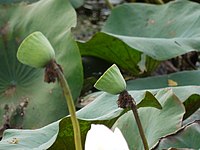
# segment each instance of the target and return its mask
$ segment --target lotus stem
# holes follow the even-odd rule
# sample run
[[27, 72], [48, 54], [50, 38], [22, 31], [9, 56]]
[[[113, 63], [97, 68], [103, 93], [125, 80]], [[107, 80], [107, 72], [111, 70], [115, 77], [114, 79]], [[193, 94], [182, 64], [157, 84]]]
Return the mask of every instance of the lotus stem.
[[143, 144], [145, 150], [149, 150], [149, 148], [147, 140], [145, 136], [143, 128], [138, 114], [137, 107], [132, 101], [131, 108], [133, 113], [138, 127], [139, 131]]
[[118, 102], [118, 106], [122, 108], [127, 108], [131, 109], [135, 118], [137, 126], [138, 126], [138, 128], [143, 144], [145, 150], [149, 150], [149, 148], [147, 140], [145, 136], [143, 128], [138, 114], [137, 107], [136, 103], [132, 96], [125, 90], [126, 91], [121, 92], [119, 96]]
[[81, 137], [80, 127], [79, 124], [78, 120], [76, 116], [76, 112], [75, 108], [74, 103], [70, 89], [66, 80], [60, 68], [57, 63], [54, 62], [56, 61], [52, 61], [53, 63], [52, 62], [53, 67], [56, 72], [58, 76], [58, 79], [63, 90], [64, 96], [65, 96], [71, 118], [74, 134], [74, 138], [76, 150], [82, 150]]
[[114, 8], [112, 4], [112, 2], [111, 4], [109, 0], [105, 0], [106, 4], [111, 11], [113, 8]]

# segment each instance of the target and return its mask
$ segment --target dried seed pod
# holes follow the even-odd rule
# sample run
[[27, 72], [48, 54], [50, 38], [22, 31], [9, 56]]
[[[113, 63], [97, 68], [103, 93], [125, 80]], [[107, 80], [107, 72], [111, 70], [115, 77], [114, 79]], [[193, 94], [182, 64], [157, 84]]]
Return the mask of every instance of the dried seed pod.
[[22, 63], [36, 68], [41, 68], [46, 66], [51, 60], [55, 59], [55, 54], [54, 50], [48, 40], [42, 33], [37, 31], [31, 34], [23, 40], [21, 44], [18, 49], [17, 56], [18, 60]]
[[107, 92], [111, 94], [118, 94], [124, 91], [125, 89], [126, 91], [126, 83], [118, 67], [114, 64], [97, 80], [97, 81], [94, 86], [96, 88], [103, 91]]

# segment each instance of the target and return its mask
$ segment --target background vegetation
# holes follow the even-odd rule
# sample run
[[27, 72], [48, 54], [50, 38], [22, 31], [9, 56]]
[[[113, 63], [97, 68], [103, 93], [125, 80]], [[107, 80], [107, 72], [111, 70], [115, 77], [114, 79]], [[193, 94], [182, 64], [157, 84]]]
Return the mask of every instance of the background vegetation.
[[[76, 105], [78, 118], [80, 123], [83, 145], [87, 133], [90, 128], [91, 124], [103, 124], [112, 129], [118, 127], [122, 132], [128, 144], [130, 149], [144, 149], [142, 144], [137, 127], [130, 111], [117, 107], [118, 95], [112, 95], [102, 91], [98, 92], [93, 86], [96, 81], [103, 73], [109, 67], [114, 63], [118, 65], [127, 83], [127, 90], [136, 101], [140, 118], [147, 138], [148, 144], [151, 149], [186, 148], [199, 149], [200, 129], [199, 114], [200, 100], [199, 56], [200, 44], [200, 6], [198, 1], [193, 2], [188, 0], [164, 1], [144, 1], [110, 1], [114, 8], [110, 9], [104, 1], [77, 0], [75, 1], [61, 0], [19, 1], [9, 0], [11, 1], [1, 1], [0, 10], [0, 115], [0, 134], [3, 138], [0, 142], [0, 149], [74, 149], [72, 125], [62, 91], [57, 83], [48, 84], [43, 82], [44, 70], [32, 68], [22, 64], [16, 58], [17, 49], [23, 39], [34, 31], [40, 31], [46, 36], [55, 49], [57, 62], [63, 67], [65, 76], [69, 84]], [[160, 105], [152, 105], [156, 102]], [[162, 109], [158, 109], [161, 104]]]

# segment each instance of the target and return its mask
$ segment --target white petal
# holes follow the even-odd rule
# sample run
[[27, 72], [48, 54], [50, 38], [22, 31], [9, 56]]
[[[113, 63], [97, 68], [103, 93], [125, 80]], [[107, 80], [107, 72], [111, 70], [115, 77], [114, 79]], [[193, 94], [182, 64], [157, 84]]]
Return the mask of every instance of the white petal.
[[117, 133], [113, 133], [110, 129], [103, 125], [94, 125], [92, 124], [91, 128], [88, 132], [86, 138], [85, 146], [85, 150], [128, 150], [128, 147], [124, 138], [122, 134], [118, 128], [115, 132]]

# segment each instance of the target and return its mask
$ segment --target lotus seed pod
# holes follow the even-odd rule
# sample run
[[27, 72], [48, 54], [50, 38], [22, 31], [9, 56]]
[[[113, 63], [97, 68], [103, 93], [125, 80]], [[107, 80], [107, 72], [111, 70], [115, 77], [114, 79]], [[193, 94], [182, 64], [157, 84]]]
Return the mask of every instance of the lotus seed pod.
[[125, 90], [126, 90], [126, 83], [118, 67], [114, 64], [97, 80], [97, 81], [94, 86], [96, 88], [103, 91], [107, 92], [111, 94], [118, 94]]
[[36, 68], [40, 68], [44, 67], [53, 59], [55, 59], [55, 54], [54, 50], [46, 37], [40, 32], [34, 32], [24, 39], [18, 49], [17, 56], [18, 60], [22, 63]]

